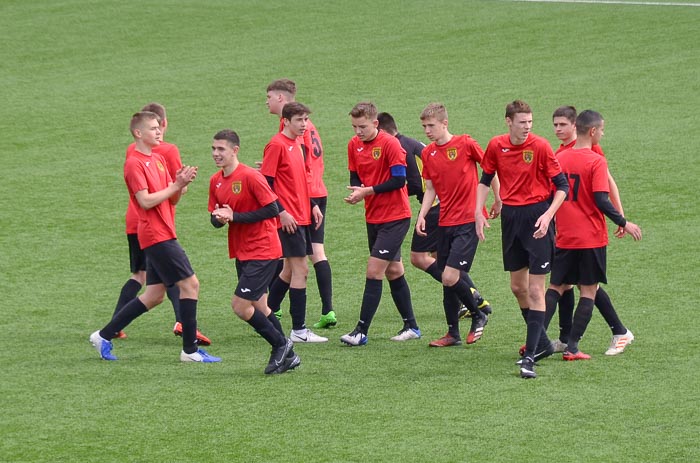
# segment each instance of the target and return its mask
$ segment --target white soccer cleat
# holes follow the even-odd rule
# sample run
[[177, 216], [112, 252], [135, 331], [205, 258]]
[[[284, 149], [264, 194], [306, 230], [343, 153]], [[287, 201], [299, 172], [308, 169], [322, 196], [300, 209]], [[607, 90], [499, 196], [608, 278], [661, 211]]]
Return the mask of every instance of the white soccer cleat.
[[292, 330], [289, 338], [292, 342], [297, 343], [320, 343], [327, 342], [328, 338], [320, 336], [314, 333], [308, 329], [302, 330]]
[[181, 350], [180, 359], [183, 362], [190, 362], [213, 363], [220, 362], [221, 358], [213, 356], [209, 354], [203, 349], [198, 349], [196, 352], [188, 354]]
[[632, 343], [635, 338], [633, 334], [629, 329], [625, 334], [621, 335], [614, 335], [611, 342], [610, 346], [604, 355], [612, 356], [617, 355], [621, 353], [625, 350], [626, 346]]
[[414, 339], [418, 339], [421, 337], [421, 333], [419, 329], [408, 328], [400, 331], [397, 335], [390, 338], [393, 341], [398, 341], [398, 342], [411, 340]]

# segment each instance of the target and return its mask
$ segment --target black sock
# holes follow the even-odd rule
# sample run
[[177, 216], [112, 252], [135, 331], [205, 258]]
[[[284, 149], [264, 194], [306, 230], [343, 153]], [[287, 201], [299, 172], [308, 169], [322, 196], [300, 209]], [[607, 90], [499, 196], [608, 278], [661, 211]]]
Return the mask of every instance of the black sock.
[[257, 310], [254, 310], [253, 316], [249, 320], [245, 321], [272, 346], [275, 347], [283, 345], [286, 341], [285, 337], [280, 333], [267, 317]]
[[357, 327], [365, 335], [368, 333], [369, 327], [378, 308], [381, 299], [383, 282], [382, 280], [366, 279], [365, 287], [363, 295], [359, 321]]
[[418, 329], [413, 310], [410, 289], [404, 275], [402, 276], [389, 282], [392, 298], [404, 322], [404, 329], [411, 328]]
[[180, 315], [180, 309], [179, 305], [180, 293], [179, 287], [176, 285], [172, 285], [166, 288], [167, 297], [171, 302], [174, 310], [176, 322], [182, 322]]
[[608, 325], [611, 329], [613, 335], [621, 335], [626, 333], [627, 329], [619, 318], [607, 293], [602, 287], [598, 287], [595, 297], [595, 304]]
[[279, 333], [286, 337], [280, 321], [272, 311], [271, 311], [267, 318]]
[[437, 263], [438, 262], [434, 262], [424, 271], [427, 273], [431, 276], [437, 281], [441, 283], [442, 281], [442, 273], [439, 269]]
[[270, 286], [270, 290], [268, 296], [268, 307], [274, 312], [280, 310], [281, 303], [289, 289], [289, 284], [280, 278], [278, 277], [273, 280]]
[[586, 329], [591, 319], [594, 307], [594, 303], [593, 299], [582, 297], [580, 297], [573, 319], [573, 323], [571, 333], [568, 340], [567, 351], [573, 353], [578, 352], [578, 344]]
[[314, 264], [314, 268], [316, 276], [317, 284], [322, 305], [322, 314], [325, 315], [333, 310], [332, 297], [332, 274], [330, 265], [328, 260], [323, 260]]
[[527, 317], [527, 326], [526, 343], [525, 356], [534, 358], [534, 355], [541, 340], [540, 339], [543, 331], [544, 325], [545, 312], [543, 311], [529, 310]]
[[545, 297], [545, 314], [544, 329], [547, 330], [556, 310], [557, 306], [560, 296], [559, 292], [551, 288], [546, 290]]
[[290, 288], [289, 291], [290, 309], [290, 313], [292, 321], [292, 330], [301, 330], [306, 328], [305, 322], [306, 308], [306, 288]]
[[558, 303], [559, 307], [559, 325], [560, 331], [559, 338], [561, 342], [566, 343], [568, 342], [569, 336], [573, 322], [573, 316], [575, 304], [575, 300], [574, 289], [572, 288], [563, 293]]
[[523, 318], [526, 324], [528, 323], [529, 308], [522, 308], [521, 306], [520, 311], [521, 309], [521, 315]]
[[100, 336], [105, 339], [110, 340], [115, 337], [118, 332], [122, 330], [127, 326], [135, 319], [148, 311], [147, 307], [143, 304], [139, 298], [135, 297], [122, 308], [102, 330], [100, 330]]
[[473, 317], [481, 317], [485, 315], [482, 312], [478, 307], [470, 288], [471, 288], [464, 277], [465, 272], [461, 272], [462, 275], [456, 284], [449, 287], [457, 295], [459, 299], [467, 308], [471, 312]]
[[114, 316], [129, 302], [137, 296], [142, 287], [141, 283], [131, 277], [123, 286], [120, 293], [113, 315]]
[[460, 339], [459, 324], [459, 316], [460, 302], [458, 297], [454, 291], [451, 288], [443, 286], [443, 307], [448, 328], [448, 334], [456, 339]]
[[179, 302], [180, 313], [182, 326], [182, 331], [183, 351], [188, 354], [194, 353], [198, 350], [196, 337], [197, 325], [197, 320], [196, 316], [197, 308], [197, 299], [181, 298]]

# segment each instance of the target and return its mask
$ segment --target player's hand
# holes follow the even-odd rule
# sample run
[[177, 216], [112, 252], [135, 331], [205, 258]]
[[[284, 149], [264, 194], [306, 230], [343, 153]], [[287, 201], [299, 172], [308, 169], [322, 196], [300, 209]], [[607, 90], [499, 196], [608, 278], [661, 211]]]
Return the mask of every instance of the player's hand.
[[475, 214], [475, 224], [476, 232], [477, 236], [480, 241], [485, 241], [484, 227], [489, 228], [491, 227], [488, 223], [481, 210], [478, 210]]
[[494, 219], [500, 216], [500, 215], [502, 208], [502, 203], [499, 199], [498, 201], [494, 201], [494, 202], [491, 207], [489, 213], [489, 218]]
[[312, 218], [315, 225], [314, 228], [316, 231], [320, 227], [324, 218], [319, 206], [315, 205], [312, 210]]
[[289, 234], [293, 234], [296, 233], [297, 227], [297, 223], [291, 214], [286, 211], [282, 211], [279, 215], [282, 226], [283, 231]]
[[614, 236], [617, 238], [623, 238], [626, 234], [624, 227], [620, 227], [618, 226], [614, 233]]
[[428, 235], [425, 231], [425, 221], [424, 217], [418, 216], [416, 223], [415, 229], [417, 234], [424, 237]]
[[255, 161], [254, 164], [255, 164], [255, 168], [259, 170], [262, 166], [263, 162], [261, 161]]
[[175, 182], [178, 188], [182, 189], [190, 183], [196, 178], [198, 168], [195, 166], [183, 166], [177, 171], [176, 176]]
[[536, 231], [532, 234], [535, 239], [541, 239], [547, 235], [548, 227], [551, 220], [550, 214], [545, 213], [539, 217], [535, 224]]
[[642, 233], [641, 228], [637, 225], [633, 223], [628, 221], [624, 227], [624, 231], [632, 236], [635, 241], [638, 241], [642, 239]]
[[217, 204], [215, 209], [212, 213], [215, 217], [220, 223], [225, 224], [229, 222], [233, 222], [233, 211], [227, 203], [221, 207]]
[[351, 191], [350, 195], [345, 198], [344, 197], [344, 201], [350, 204], [355, 204], [363, 200], [369, 193], [370, 189], [363, 186], [347, 186], [346, 188]]

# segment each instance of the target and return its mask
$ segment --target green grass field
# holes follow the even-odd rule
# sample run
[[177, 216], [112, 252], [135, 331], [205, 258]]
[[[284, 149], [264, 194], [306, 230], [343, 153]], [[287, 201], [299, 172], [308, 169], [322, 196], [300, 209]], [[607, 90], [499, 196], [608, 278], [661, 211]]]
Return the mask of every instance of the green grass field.
[[[693, 152], [699, 141], [695, 111], [700, 107], [700, 11], [697, 1], [684, 6], [483, 1], [292, 2], [190, 1], [4, 0], [0, 5], [0, 155], [2, 160], [0, 190], [0, 461], [238, 461], [242, 462], [699, 461], [699, 354], [697, 303], [699, 206], [694, 192], [700, 173]], [[345, 205], [346, 144], [352, 133], [347, 113], [359, 100], [370, 100], [395, 115], [402, 133], [424, 140], [418, 115], [427, 103], [440, 100], [448, 106], [452, 133], [471, 133], [484, 147], [491, 136], [505, 132], [504, 106], [518, 97], [531, 103], [536, 132], [555, 142], [550, 115], [559, 104], [596, 109], [606, 117], [606, 136], [602, 142], [629, 218], [643, 227], [644, 241], [613, 240], [608, 248], [608, 290], [622, 318], [638, 339], [621, 357], [604, 357], [611, 334], [597, 314], [580, 346], [594, 357], [588, 362], [542, 361], [535, 381], [521, 381], [514, 364], [525, 330], [501, 265], [499, 223], [492, 224], [471, 274], [495, 309], [483, 339], [471, 347], [428, 350], [427, 343], [445, 333], [440, 286], [421, 271], [406, 269], [424, 339], [399, 345], [388, 340], [401, 325], [387, 288], [365, 348], [342, 347], [337, 337], [352, 329], [358, 317], [367, 254], [362, 207]], [[294, 78], [323, 138], [329, 195], [326, 249], [334, 271], [335, 306], [340, 320], [328, 344], [297, 346], [304, 364], [295, 373], [264, 377], [268, 346], [231, 312], [229, 302], [235, 284], [233, 264], [227, 259], [225, 233], [210, 226], [206, 208], [208, 177], [216, 170], [210, 156], [211, 136], [221, 128], [234, 128], [242, 138], [241, 160], [253, 164], [279, 123], [265, 108], [265, 85], [278, 77]], [[86, 338], [107, 322], [129, 271], [123, 220], [127, 197], [121, 173], [131, 114], [152, 100], [167, 105], [170, 127], [166, 139], [179, 145], [185, 163], [200, 167], [200, 175], [178, 207], [178, 233], [201, 282], [199, 325], [214, 342], [209, 352], [224, 358], [220, 365], [183, 365], [177, 360], [181, 342], [172, 335], [173, 313], [168, 301], [127, 328], [129, 339], [115, 342], [119, 362], [100, 362]], [[308, 319], [312, 324], [320, 312], [314, 277], [309, 275]]]

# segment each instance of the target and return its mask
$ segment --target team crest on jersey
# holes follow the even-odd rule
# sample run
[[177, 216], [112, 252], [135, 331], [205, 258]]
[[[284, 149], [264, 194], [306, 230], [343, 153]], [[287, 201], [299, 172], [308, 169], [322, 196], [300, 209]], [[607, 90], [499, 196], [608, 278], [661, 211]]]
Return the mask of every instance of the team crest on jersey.
[[525, 163], [529, 164], [533, 161], [534, 157], [534, 152], [530, 150], [524, 150], [523, 153], [523, 159]]
[[239, 194], [242, 190], [242, 185], [241, 181], [236, 181], [232, 182], [232, 192], [235, 194]]
[[457, 149], [455, 148], [448, 148], [446, 153], [448, 158], [450, 161], [454, 161], [456, 159], [457, 155]]
[[157, 161], [156, 164], [158, 169], [163, 172], [164, 170], [165, 172], [165, 167], [163, 165], [160, 161]]
[[373, 159], [378, 160], [381, 156], [381, 147], [374, 147], [372, 150], [372, 155]]

